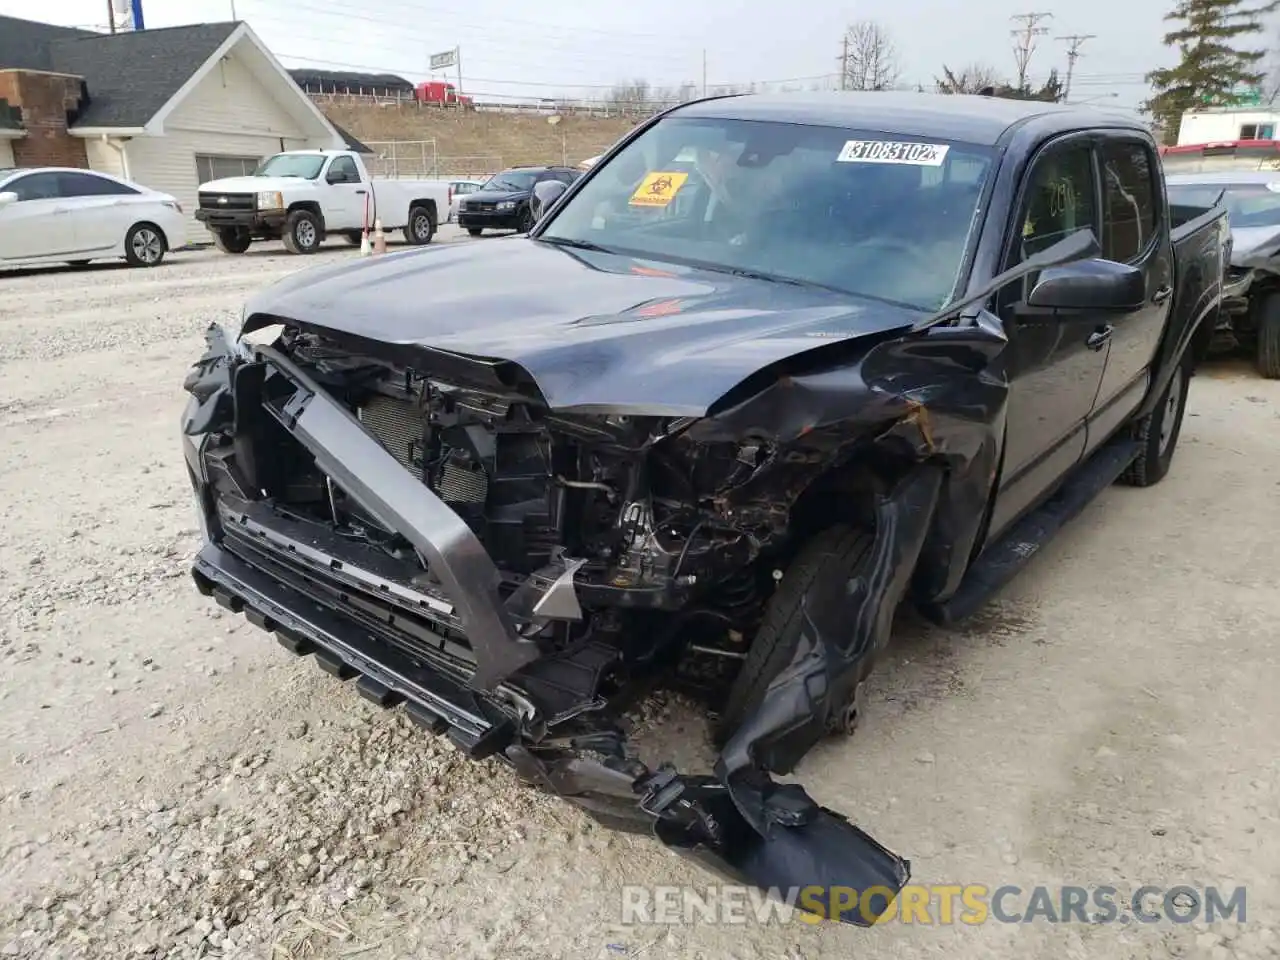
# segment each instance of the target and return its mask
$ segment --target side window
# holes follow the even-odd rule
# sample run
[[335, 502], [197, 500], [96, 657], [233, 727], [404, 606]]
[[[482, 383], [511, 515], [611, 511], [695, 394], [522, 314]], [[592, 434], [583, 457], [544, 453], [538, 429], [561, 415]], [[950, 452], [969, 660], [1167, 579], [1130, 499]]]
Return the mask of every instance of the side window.
[[25, 201], [60, 198], [59, 181], [56, 173], [39, 173], [20, 178], [7, 185], [6, 191], [16, 193], [20, 202]]
[[75, 197], [125, 195], [136, 195], [137, 191], [129, 187], [101, 177], [82, 173], [62, 172], [58, 174], [60, 195], [64, 197]]
[[1100, 156], [1103, 178], [1104, 214], [1101, 241], [1104, 258], [1122, 263], [1133, 261], [1141, 255], [1154, 235], [1158, 221], [1153, 160], [1147, 147], [1140, 143], [1121, 142], [1102, 145]]
[[1087, 228], [1098, 229], [1091, 149], [1086, 143], [1045, 154], [1036, 161], [1024, 200], [1020, 244], [1011, 265], [1045, 249], [1076, 232]]
[[358, 170], [353, 159], [347, 156], [343, 156], [335, 159], [331, 164], [326, 178], [329, 183], [352, 183], [359, 182], [360, 178]]

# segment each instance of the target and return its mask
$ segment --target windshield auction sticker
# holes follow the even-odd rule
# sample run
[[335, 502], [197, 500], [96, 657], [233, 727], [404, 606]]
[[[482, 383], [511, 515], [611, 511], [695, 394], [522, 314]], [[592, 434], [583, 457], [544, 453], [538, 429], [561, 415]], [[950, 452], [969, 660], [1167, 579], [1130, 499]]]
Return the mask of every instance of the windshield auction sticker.
[[665, 207], [670, 203], [688, 178], [688, 173], [678, 172], [652, 172], [647, 175], [632, 195], [629, 202], [632, 206]]
[[936, 167], [942, 164], [949, 150], [949, 145], [912, 142], [850, 140], [846, 142], [837, 158], [837, 162], [858, 163], [898, 164]]

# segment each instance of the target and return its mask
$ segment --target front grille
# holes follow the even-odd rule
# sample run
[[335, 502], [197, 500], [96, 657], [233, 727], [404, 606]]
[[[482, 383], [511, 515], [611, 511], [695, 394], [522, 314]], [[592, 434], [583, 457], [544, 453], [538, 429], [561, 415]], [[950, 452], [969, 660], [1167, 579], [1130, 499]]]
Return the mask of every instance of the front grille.
[[198, 194], [199, 208], [213, 211], [248, 210], [255, 210], [255, 196], [250, 194], [215, 192], [202, 192]]

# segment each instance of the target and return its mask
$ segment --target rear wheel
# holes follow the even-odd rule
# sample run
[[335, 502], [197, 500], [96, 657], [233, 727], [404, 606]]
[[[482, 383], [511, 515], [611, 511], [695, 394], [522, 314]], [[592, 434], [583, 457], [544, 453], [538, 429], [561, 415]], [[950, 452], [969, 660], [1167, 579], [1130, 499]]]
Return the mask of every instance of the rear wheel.
[[469, 235], [473, 237], [477, 237], [481, 236], [482, 232], [482, 228], [471, 227], [466, 229]]
[[125, 259], [130, 266], [139, 267], [155, 267], [163, 261], [166, 250], [166, 242], [162, 232], [155, 224], [139, 223], [130, 228], [125, 237]]
[[429, 243], [434, 235], [436, 227], [434, 216], [428, 208], [421, 206], [415, 206], [410, 210], [408, 222], [402, 232], [407, 243], [418, 245]]
[[[833, 573], [847, 582], [870, 573], [874, 535], [869, 531], [842, 525], [829, 528], [814, 536], [800, 551], [788, 567], [777, 589], [767, 602], [760, 628], [753, 639], [746, 658], [732, 686], [719, 722], [719, 737], [726, 740], [762, 701], [770, 684], [792, 661], [802, 641], [807, 620], [806, 607], [814, 598], [814, 591]], [[831, 718], [831, 731], [851, 732], [857, 720], [857, 690], [873, 664], [869, 656], [861, 667], [846, 703], [838, 705]]]
[[362, 237], [362, 233], [358, 231], [348, 231], [343, 234], [344, 239], [351, 245], [357, 246], [361, 243]]
[[1128, 486], [1147, 487], [1159, 482], [1168, 472], [1177, 445], [1184, 416], [1191, 371], [1192, 357], [1183, 357], [1155, 408], [1132, 427], [1132, 437], [1140, 443], [1139, 455], [1120, 477], [1120, 482]]
[[282, 240], [286, 249], [293, 254], [311, 254], [317, 251], [322, 241], [322, 236], [320, 220], [315, 214], [307, 210], [294, 210], [287, 218], [282, 236]]
[[248, 230], [242, 227], [227, 227], [217, 229], [214, 233], [214, 242], [217, 249], [222, 252], [230, 254], [243, 254], [248, 250], [252, 242], [252, 238]]
[[1258, 314], [1257, 335], [1257, 367], [1262, 376], [1271, 379], [1280, 379], [1280, 291], [1268, 294], [1262, 303]]

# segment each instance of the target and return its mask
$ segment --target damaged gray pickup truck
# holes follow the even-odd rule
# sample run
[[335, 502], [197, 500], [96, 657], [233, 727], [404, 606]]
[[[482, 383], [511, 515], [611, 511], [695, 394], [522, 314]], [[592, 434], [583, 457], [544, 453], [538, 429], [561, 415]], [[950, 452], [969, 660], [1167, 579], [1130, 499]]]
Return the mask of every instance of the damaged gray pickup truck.
[[[208, 351], [190, 371], [182, 440], [206, 539], [192, 570], [197, 587], [385, 706], [398, 705], [474, 758], [498, 756], [529, 782], [576, 802], [608, 826], [639, 831], [729, 876], [764, 888], [883, 889], [877, 907], [838, 918], [870, 923], [909, 879], [909, 865], [795, 784], [778, 783], [824, 735], [850, 731], [864, 708], [863, 685], [904, 601], [944, 624], [972, 613], [1098, 492], [1116, 480], [1150, 486], [1170, 469], [1192, 373], [1220, 300], [1226, 218], [1217, 207], [1172, 224], [1154, 142], [1143, 126], [1120, 115], [981, 97], [872, 93], [718, 97], [679, 106], [641, 125], [561, 195], [539, 194], [547, 209], [529, 235], [406, 251], [299, 272], [249, 302], [239, 332], [211, 328]], [[718, 721], [720, 756], [710, 776], [644, 765], [628, 746], [624, 712], [659, 684], [693, 692]]]

